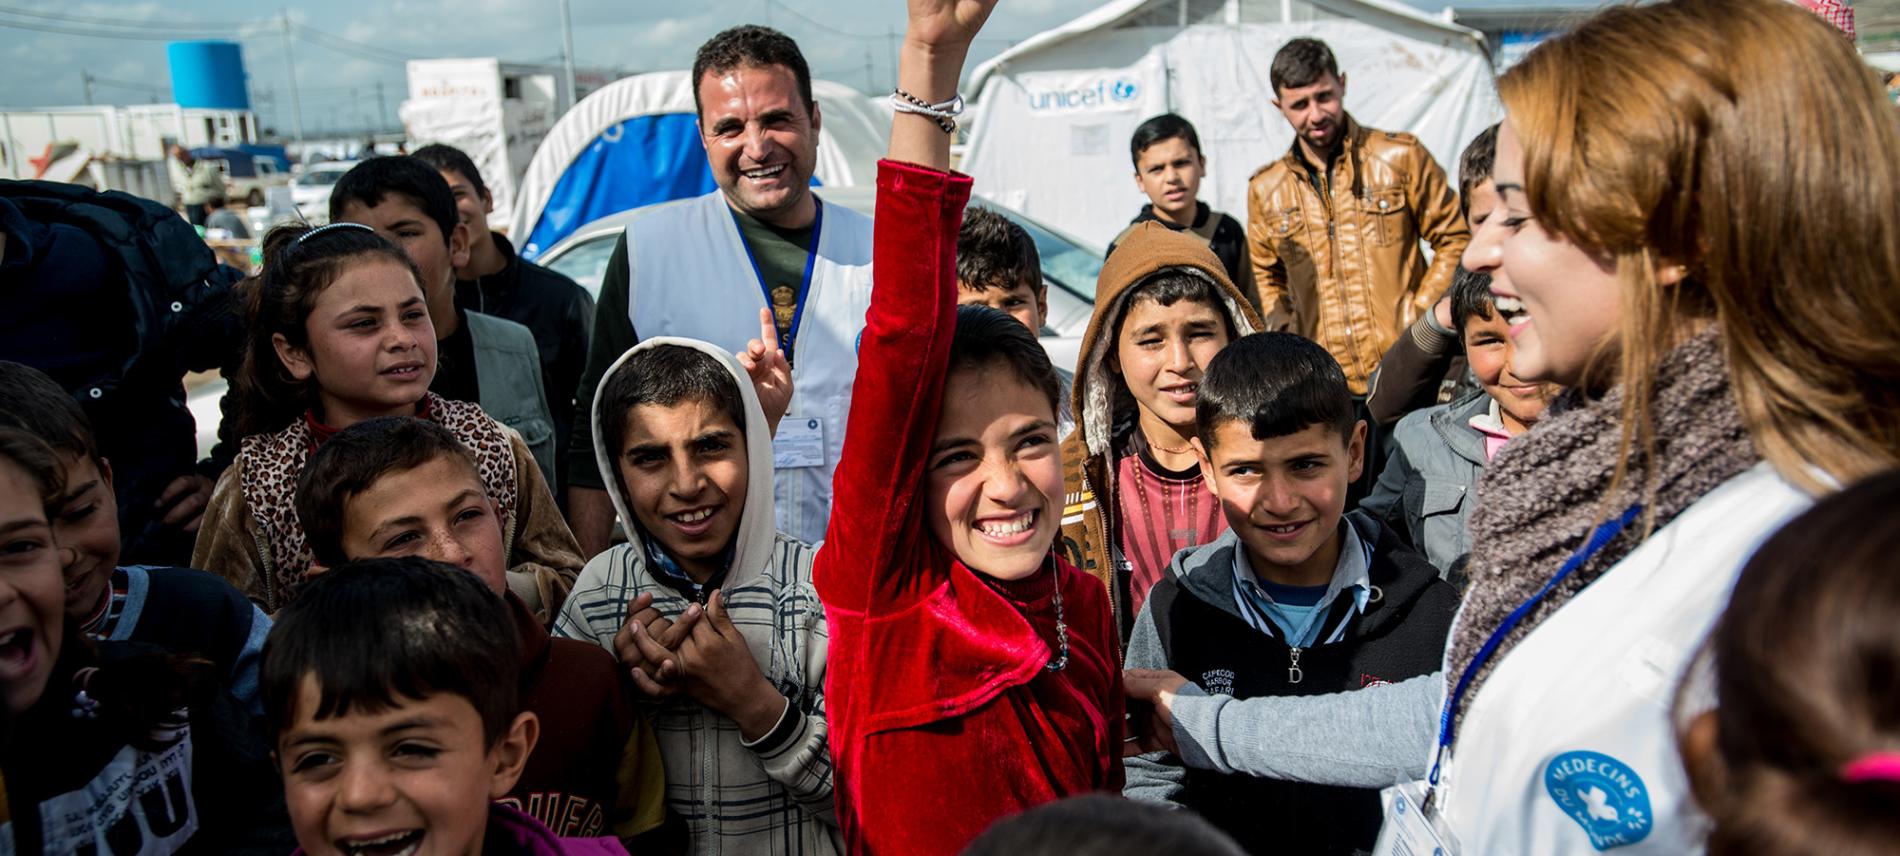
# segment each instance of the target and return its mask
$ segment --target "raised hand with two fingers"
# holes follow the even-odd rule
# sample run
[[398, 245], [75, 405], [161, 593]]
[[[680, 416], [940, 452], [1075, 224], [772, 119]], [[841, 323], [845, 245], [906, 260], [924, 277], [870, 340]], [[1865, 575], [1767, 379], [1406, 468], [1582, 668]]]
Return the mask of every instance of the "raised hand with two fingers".
[[734, 355], [750, 377], [770, 430], [775, 433], [779, 422], [787, 411], [794, 392], [791, 368], [784, 351], [779, 346], [779, 338], [772, 311], [768, 308], [761, 308], [759, 313], [761, 328], [760, 338], [749, 341], [745, 349]]

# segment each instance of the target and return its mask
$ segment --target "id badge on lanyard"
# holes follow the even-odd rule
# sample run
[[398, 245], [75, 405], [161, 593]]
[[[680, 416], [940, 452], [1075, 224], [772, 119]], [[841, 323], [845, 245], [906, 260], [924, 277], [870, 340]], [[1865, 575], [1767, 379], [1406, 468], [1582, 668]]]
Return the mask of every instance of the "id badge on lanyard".
[[1436, 810], [1427, 806], [1427, 784], [1421, 780], [1385, 788], [1380, 794], [1385, 806], [1385, 818], [1373, 851], [1374, 856], [1458, 856], [1460, 850], [1456, 839]]

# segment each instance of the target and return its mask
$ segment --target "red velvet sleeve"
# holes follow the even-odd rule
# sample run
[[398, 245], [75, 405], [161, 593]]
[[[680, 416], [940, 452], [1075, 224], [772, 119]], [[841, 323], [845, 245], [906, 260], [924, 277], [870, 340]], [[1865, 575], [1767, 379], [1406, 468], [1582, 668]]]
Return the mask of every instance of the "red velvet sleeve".
[[928, 538], [916, 499], [922, 486], [927, 456], [936, 429], [955, 321], [956, 292], [955, 261], [957, 235], [971, 186], [971, 178], [884, 159], [879, 165], [873, 252], [873, 292], [858, 350], [859, 367], [854, 383], [845, 442], [834, 476], [832, 508], [825, 541], [815, 568], [817, 586], [826, 605], [864, 613], [933, 587], [937, 581], [920, 579], [938, 563], [913, 561], [911, 554]]

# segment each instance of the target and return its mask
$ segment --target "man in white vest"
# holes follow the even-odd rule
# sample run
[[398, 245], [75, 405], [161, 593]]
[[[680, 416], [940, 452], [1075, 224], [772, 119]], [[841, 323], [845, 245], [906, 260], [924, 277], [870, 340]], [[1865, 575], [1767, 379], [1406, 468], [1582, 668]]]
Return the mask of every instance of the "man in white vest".
[[822, 539], [829, 512], [832, 473], [840, 451], [857, 362], [855, 345], [870, 300], [871, 220], [842, 206], [826, 205], [809, 189], [819, 146], [820, 111], [812, 96], [808, 66], [794, 40], [770, 28], [747, 25], [725, 30], [700, 47], [693, 68], [698, 127], [718, 189], [704, 196], [655, 207], [629, 225], [616, 248], [603, 278], [586, 369], [577, 392], [569, 474], [568, 511], [571, 526], [587, 556], [607, 549], [615, 516], [592, 456], [591, 409], [600, 377], [618, 357], [644, 337], [679, 336], [706, 340], [735, 353], [760, 334], [760, 309], [770, 309], [794, 379], [794, 398], [774, 440], [777, 529], [807, 542]]

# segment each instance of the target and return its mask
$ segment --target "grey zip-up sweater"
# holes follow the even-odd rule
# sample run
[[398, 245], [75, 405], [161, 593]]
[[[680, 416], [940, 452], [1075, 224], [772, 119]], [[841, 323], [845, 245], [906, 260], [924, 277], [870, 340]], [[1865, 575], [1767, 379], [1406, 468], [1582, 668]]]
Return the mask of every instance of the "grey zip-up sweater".
[[[756, 743], [745, 743], [736, 724], [682, 694], [648, 705], [666, 774], [667, 808], [686, 822], [692, 854], [822, 854], [842, 853], [832, 798], [833, 777], [823, 696], [828, 641], [824, 614], [812, 581], [813, 547], [774, 531], [771, 435], [749, 378], [729, 353], [697, 340], [656, 336], [630, 350], [602, 375], [605, 382], [633, 352], [666, 345], [691, 347], [719, 358], [732, 374], [745, 403], [749, 486], [732, 550], [732, 566], [721, 589], [730, 616], [764, 675], [789, 701], [780, 722]], [[613, 651], [613, 638], [627, 618], [627, 604], [641, 593], [651, 593], [655, 610], [674, 620], [692, 603], [647, 566], [643, 535], [618, 489], [609, 491], [627, 540], [586, 564], [553, 629], [557, 636], [593, 642]], [[601, 479], [617, 486], [612, 455], [605, 450], [596, 394], [592, 433]]]

